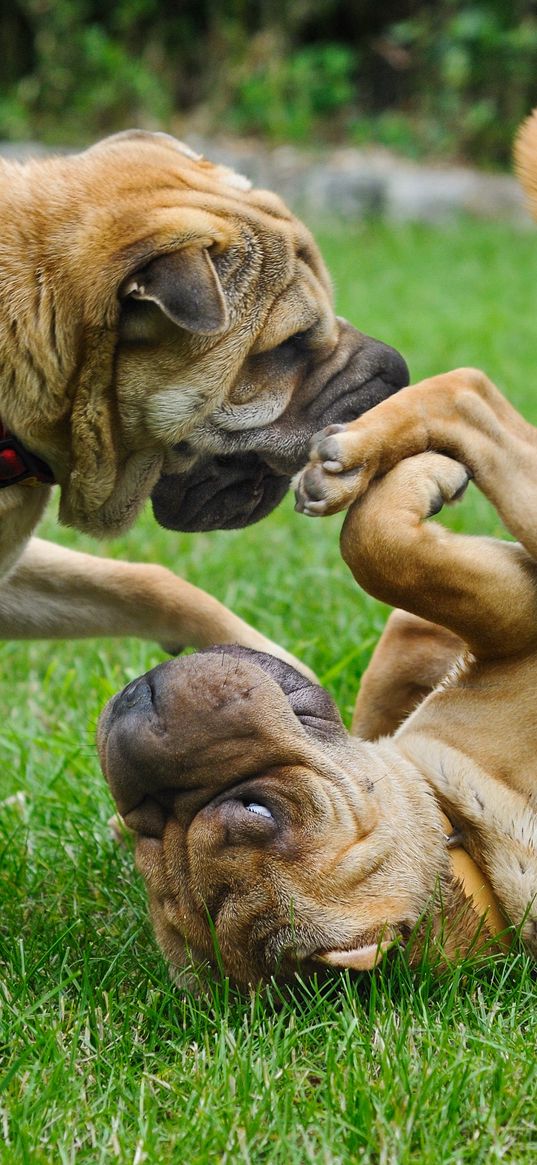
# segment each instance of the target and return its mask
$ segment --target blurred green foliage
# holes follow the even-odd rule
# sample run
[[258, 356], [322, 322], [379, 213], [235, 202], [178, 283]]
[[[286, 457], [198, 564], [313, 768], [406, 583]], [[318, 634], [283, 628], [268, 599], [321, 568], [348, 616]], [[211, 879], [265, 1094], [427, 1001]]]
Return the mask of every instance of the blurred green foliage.
[[183, 122], [209, 133], [216, 129], [258, 134], [270, 141], [376, 141], [417, 156], [424, 154], [474, 159], [495, 164], [507, 163], [515, 126], [537, 101], [537, 4], [531, 0], [383, 0], [237, 0], [119, 0], [112, 4], [99, 0], [0, 0], [0, 35], [4, 58], [0, 83], [0, 136], [76, 142], [131, 124], [180, 130]]

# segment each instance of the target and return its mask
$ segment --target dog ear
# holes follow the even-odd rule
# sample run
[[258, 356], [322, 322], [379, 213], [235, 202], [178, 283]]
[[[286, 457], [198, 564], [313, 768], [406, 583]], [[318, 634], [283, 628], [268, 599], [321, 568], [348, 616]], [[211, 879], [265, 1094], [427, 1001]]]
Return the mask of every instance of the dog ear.
[[355, 948], [350, 950], [336, 949], [318, 953], [315, 957], [315, 961], [339, 969], [350, 969], [360, 971], [366, 971], [373, 970], [382, 960], [387, 951], [394, 945], [393, 940], [390, 940]]
[[215, 269], [206, 249], [198, 246], [187, 246], [178, 250], [156, 257], [125, 280], [120, 290], [120, 298], [154, 302], [176, 324], [190, 332], [202, 335], [214, 335], [225, 331], [228, 325], [228, 313], [222, 289]]

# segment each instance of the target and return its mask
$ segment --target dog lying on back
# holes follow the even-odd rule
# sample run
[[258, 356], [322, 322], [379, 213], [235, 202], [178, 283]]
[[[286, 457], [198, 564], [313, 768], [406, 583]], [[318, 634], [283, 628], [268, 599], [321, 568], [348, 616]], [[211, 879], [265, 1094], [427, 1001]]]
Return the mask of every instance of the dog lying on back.
[[[315, 515], [351, 505], [340, 536], [343, 556], [360, 586], [396, 608], [365, 678], [354, 719], [358, 737], [348, 734], [328, 693], [276, 658], [237, 647], [220, 647], [156, 667], [111, 700], [101, 716], [98, 741], [102, 766], [121, 814], [136, 836], [136, 861], [147, 883], [157, 938], [174, 969], [193, 963], [221, 966], [238, 984], [317, 971], [322, 966], [371, 970], [392, 946], [411, 942], [411, 958], [421, 958], [425, 941], [451, 960], [516, 928], [532, 954], [537, 956], [537, 726], [534, 703], [537, 668], [537, 431], [523, 420], [482, 373], [465, 368], [404, 389], [352, 424], [320, 433], [298, 485], [298, 508]], [[471, 475], [519, 543], [457, 535], [424, 520], [461, 496]], [[531, 161], [530, 180], [536, 183], [537, 123], [534, 119], [520, 140], [519, 157]]]
[[[537, 670], [537, 522], [537, 471], [533, 473], [535, 497], [514, 468], [531, 450], [537, 468], [537, 433], [519, 418], [482, 374], [462, 371], [404, 390], [395, 401], [405, 419], [427, 400], [432, 411], [448, 400], [461, 419], [451, 438], [489, 498], [506, 486], [506, 497], [528, 492], [515, 532], [526, 530], [522, 545], [456, 535], [423, 520], [462, 493], [470, 473], [459, 461], [432, 452], [406, 458], [369, 486], [348, 512], [342, 535], [342, 553], [358, 582], [377, 597], [412, 610], [389, 624], [356, 710], [362, 737], [348, 735], [328, 694], [278, 659], [239, 648], [217, 648], [158, 666], [112, 699], [100, 719], [99, 748], [104, 771], [125, 822], [135, 832], [137, 864], [146, 879], [157, 937], [172, 966], [180, 968], [189, 960], [216, 965], [215, 936], [223, 969], [242, 986], [275, 975], [308, 974], [321, 965], [371, 969], [390, 946], [412, 940], [412, 958], [420, 958], [425, 937], [453, 959], [515, 924], [531, 951], [537, 955], [537, 818], [535, 812], [537, 732], [533, 703]], [[511, 420], [492, 466], [483, 447], [489, 439], [467, 421], [481, 406], [484, 420]], [[419, 687], [441, 681], [392, 735], [377, 738], [381, 707], [384, 733], [405, 715], [409, 675]], [[392, 457], [397, 431], [389, 401], [381, 408]], [[376, 433], [374, 412], [361, 422], [362, 453], [366, 455], [370, 423]]]

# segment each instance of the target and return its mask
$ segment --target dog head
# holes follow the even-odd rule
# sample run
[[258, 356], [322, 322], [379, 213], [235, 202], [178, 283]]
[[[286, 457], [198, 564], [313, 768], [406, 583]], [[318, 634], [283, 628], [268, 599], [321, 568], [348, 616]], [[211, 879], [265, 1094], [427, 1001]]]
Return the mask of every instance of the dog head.
[[310, 234], [275, 195], [250, 189], [249, 182], [224, 167], [210, 164], [167, 135], [133, 131], [111, 137], [77, 156], [34, 160], [20, 167], [3, 163], [0, 172], [4, 230], [2, 258], [4, 334], [3, 366], [16, 383], [24, 376], [24, 392], [12, 391], [4, 412], [9, 427], [52, 467], [61, 487], [62, 520], [98, 534], [127, 526], [152, 490], [157, 520], [175, 528], [197, 529], [244, 524], [264, 515], [282, 497], [290, 476], [305, 462], [310, 435], [328, 423], [348, 421], [406, 383], [407, 369], [397, 352], [362, 334], [334, 315], [329, 278]]
[[157, 938], [171, 964], [180, 969], [186, 961], [217, 963], [241, 986], [274, 975], [286, 979], [298, 969], [305, 975], [322, 965], [371, 969], [388, 946], [409, 936], [440, 881], [445, 904], [453, 898], [445, 841], [435, 800], [389, 745], [369, 744], [349, 738], [329, 694], [280, 661], [245, 648], [216, 648], [157, 666], [110, 701], [101, 718], [98, 736], [101, 764], [123, 819], [136, 835], [137, 864], [147, 882]]

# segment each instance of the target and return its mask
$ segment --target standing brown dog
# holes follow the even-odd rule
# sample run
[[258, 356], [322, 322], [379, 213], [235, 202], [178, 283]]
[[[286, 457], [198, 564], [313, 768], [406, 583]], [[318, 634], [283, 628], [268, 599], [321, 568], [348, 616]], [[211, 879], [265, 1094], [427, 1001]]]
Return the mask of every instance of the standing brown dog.
[[262, 517], [282, 498], [292, 473], [305, 461], [310, 437], [323, 423], [350, 419], [405, 383], [407, 370], [398, 354], [334, 317], [329, 280], [311, 236], [274, 195], [253, 191], [241, 176], [202, 160], [169, 136], [134, 132], [114, 136], [79, 155], [12, 164], [0, 161], [1, 246], [0, 251], [0, 636], [13, 638], [135, 634], [171, 645], [237, 642], [292, 658], [205, 594], [157, 566], [136, 566], [74, 553], [31, 538], [55, 481], [60, 487], [60, 520], [81, 530], [107, 538], [129, 526], [150, 494], [158, 521], [173, 528], [193, 530], [243, 525]]

